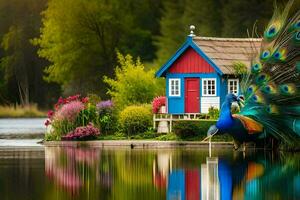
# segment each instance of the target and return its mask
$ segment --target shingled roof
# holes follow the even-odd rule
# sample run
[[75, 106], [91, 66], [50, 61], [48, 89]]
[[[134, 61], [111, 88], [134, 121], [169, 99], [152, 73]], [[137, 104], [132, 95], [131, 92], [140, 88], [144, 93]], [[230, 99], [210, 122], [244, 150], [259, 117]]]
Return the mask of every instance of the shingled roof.
[[202, 37], [193, 37], [193, 41], [219, 68], [224, 74], [234, 74], [233, 67], [234, 62], [240, 62], [244, 63], [248, 67], [250, 67], [250, 62], [253, 57], [259, 50], [261, 46], [261, 39], [257, 38], [224, 38]]

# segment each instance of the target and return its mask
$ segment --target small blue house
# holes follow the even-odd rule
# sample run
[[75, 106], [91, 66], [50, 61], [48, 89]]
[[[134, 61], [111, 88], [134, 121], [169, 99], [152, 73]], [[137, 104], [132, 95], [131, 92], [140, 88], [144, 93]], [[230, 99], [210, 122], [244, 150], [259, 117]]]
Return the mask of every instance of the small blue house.
[[192, 31], [185, 42], [169, 60], [156, 72], [156, 77], [164, 77], [166, 81], [167, 113], [172, 114], [203, 113], [208, 113], [208, 110], [211, 106], [219, 109], [227, 94], [232, 93], [239, 94], [240, 86], [240, 80], [235, 74], [233, 66], [235, 62], [239, 62], [243, 63], [250, 68], [250, 61], [254, 54], [259, 50], [261, 43], [261, 39], [247, 38], [223, 38], [201, 37], [195, 37]]

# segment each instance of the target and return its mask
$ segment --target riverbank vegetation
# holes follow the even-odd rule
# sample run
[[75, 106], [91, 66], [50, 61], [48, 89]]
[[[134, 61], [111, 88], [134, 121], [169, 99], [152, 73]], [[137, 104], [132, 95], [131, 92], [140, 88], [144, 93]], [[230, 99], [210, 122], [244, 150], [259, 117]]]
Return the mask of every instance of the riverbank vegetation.
[[[112, 78], [104, 77], [105, 81], [108, 85], [109, 89], [108, 91], [111, 96], [111, 100], [103, 100], [95, 94], [86, 96], [76, 95], [70, 96], [66, 98], [60, 97], [52, 110], [48, 111], [48, 118], [45, 124], [47, 128], [46, 140], [79, 140], [102, 139], [143, 139], [166, 140], [198, 140], [205, 138], [208, 127], [216, 121], [204, 120], [200, 122], [176, 122], [174, 126], [174, 133], [166, 134], [157, 134], [153, 127], [153, 114], [160, 112], [162, 107], [167, 105], [165, 96], [159, 96], [161, 89], [161, 84], [153, 75], [154, 71], [146, 71], [144, 66], [138, 58], [135, 62], [130, 55], [123, 55], [118, 52], [118, 65], [120, 66], [115, 69], [116, 77]], [[210, 109], [208, 114], [202, 118], [214, 120], [218, 117], [218, 110]]]
[[36, 107], [38, 106], [33, 104], [31, 105], [24, 106], [16, 105], [12, 105], [0, 106], [0, 118], [30, 118], [47, 117], [46, 112], [41, 111]]

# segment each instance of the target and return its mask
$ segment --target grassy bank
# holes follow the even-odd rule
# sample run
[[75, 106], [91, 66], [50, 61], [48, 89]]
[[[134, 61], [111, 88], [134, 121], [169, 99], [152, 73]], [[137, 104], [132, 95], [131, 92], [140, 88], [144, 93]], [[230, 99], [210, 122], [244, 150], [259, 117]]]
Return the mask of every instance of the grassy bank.
[[[202, 141], [206, 136], [205, 134], [201, 135], [194, 136], [192, 137], [188, 137], [182, 138], [173, 133], [163, 134], [159, 134], [151, 132], [142, 134], [130, 136], [129, 137], [121, 133], [113, 135], [103, 135], [98, 137], [97, 139], [100, 140], [131, 140], [129, 139], [136, 140], [149, 140], [168, 141]], [[212, 141], [216, 141], [229, 142], [233, 141], [233, 138], [231, 136], [227, 135], [217, 135], [212, 138]]]
[[10, 106], [0, 106], [0, 118], [33, 118], [42, 117], [46, 117], [46, 112], [40, 111], [37, 107], [36, 105], [22, 106], [16, 105], [18, 106], [12, 105], [8, 105]]

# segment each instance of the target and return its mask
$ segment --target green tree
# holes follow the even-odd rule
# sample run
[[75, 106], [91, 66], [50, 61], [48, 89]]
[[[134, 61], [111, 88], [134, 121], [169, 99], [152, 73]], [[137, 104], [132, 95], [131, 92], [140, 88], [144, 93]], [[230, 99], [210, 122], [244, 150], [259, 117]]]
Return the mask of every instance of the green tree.
[[144, 66], [138, 58], [135, 62], [132, 57], [133, 56], [128, 55], [124, 56], [119, 53], [117, 54], [119, 66], [115, 70], [115, 78], [113, 79], [104, 76], [104, 80], [109, 86], [108, 94], [109, 94], [118, 107], [118, 109], [122, 109], [128, 105], [135, 105], [147, 103], [151, 102], [156, 95], [162, 94], [163, 87], [159, 83], [158, 79], [154, 78], [154, 70], [146, 71], [144, 70]]
[[[271, 17], [273, 12], [273, 0], [264, 0], [266, 1], [256, 0], [241, 1], [239, 0], [228, 0], [223, 2], [223, 7], [222, 14], [223, 20], [222, 37], [248, 37], [247, 29], [251, 33], [255, 24], [257, 27], [257, 34], [261, 34]], [[256, 37], [256, 35], [253, 36]]]
[[164, 0], [163, 3], [162, 13], [163, 13], [162, 17], [160, 21], [160, 34], [157, 38], [157, 49], [158, 47], [157, 56], [157, 64], [158, 66], [166, 62], [170, 57], [180, 46], [183, 42], [186, 35], [188, 35], [188, 25], [182, 23], [182, 18], [184, 11], [184, 0]]
[[37, 1], [33, 0], [16, 0], [8, 1], [0, 0], [0, 13], [3, 15], [0, 20], [0, 30], [1, 44], [0, 55], [1, 59], [0, 63], [1, 87], [0, 85], [1, 100], [0, 98], [1, 103], [18, 102], [24, 105], [29, 104], [29, 102], [36, 102], [42, 105], [46, 104], [45, 100], [49, 92], [45, 92], [46, 87], [48, 88], [55, 89], [50, 85], [45, 83], [42, 78], [43, 66], [45, 64], [45, 60], [38, 58], [36, 53], [38, 49], [30, 44], [30, 39], [37, 36], [39, 33], [39, 29], [41, 21], [40, 12], [46, 7], [46, 0], [41, 0]]
[[195, 32], [197, 36], [219, 36], [221, 35], [222, 27], [222, 15], [221, 17], [222, 5], [220, 1], [221, 0], [209, 0], [211, 1], [203, 0], [186, 0], [184, 14], [182, 20], [183, 20], [183, 24], [187, 27], [189, 25], [195, 25], [196, 29]]
[[[102, 76], [112, 76], [116, 62], [115, 51], [118, 49], [125, 52], [130, 52], [135, 56], [140, 55], [149, 60], [153, 59], [154, 55], [154, 47], [152, 44], [151, 28], [157, 26], [155, 20], [146, 23], [141, 27], [142, 22], [139, 18], [145, 19], [147, 14], [153, 12], [153, 16], [149, 15], [151, 20], [158, 15], [154, 5], [149, 7], [154, 10], [150, 10], [137, 0], [122, 1], [118, 0], [92, 0], [88, 1], [82, 0], [50, 0], [47, 9], [44, 13], [43, 24], [40, 37], [33, 42], [41, 48], [38, 55], [50, 61], [50, 65], [46, 68], [46, 80], [53, 81], [62, 84], [66, 94], [77, 92], [84, 94], [90, 92], [105, 94], [105, 88], [102, 83]], [[146, 5], [150, 5], [150, 1], [146, 1]], [[140, 9], [146, 13], [139, 13]]]

